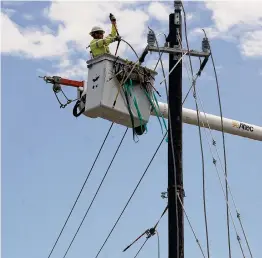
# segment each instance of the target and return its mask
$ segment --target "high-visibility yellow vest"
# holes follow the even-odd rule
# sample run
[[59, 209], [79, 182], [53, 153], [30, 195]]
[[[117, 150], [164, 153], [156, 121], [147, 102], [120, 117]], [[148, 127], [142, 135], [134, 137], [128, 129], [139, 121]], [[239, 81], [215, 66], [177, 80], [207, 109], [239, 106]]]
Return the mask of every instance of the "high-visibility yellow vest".
[[90, 47], [93, 57], [107, 53], [111, 54], [110, 53], [109, 46], [107, 46], [115, 41], [114, 38], [117, 34], [115, 26], [112, 24], [111, 32], [108, 36], [103, 39], [93, 39], [90, 43]]

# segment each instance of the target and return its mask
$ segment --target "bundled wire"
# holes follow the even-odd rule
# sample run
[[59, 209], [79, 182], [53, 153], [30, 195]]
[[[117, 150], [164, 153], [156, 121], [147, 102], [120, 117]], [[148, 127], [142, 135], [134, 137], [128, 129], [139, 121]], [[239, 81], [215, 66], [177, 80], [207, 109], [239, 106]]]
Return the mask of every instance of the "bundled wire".
[[51, 251], [50, 252], [48, 256], [48, 258], [51, 256], [60, 238], [67, 223], [75, 207], [82, 192], [90, 176], [93, 169], [100, 154], [108, 137], [110, 132], [112, 128], [114, 123], [111, 123], [111, 125], [107, 133], [99, 150], [97, 155], [87, 176], [83, 184], [77, 197], [65, 222], [54, 244]]
[[70, 243], [70, 244], [67, 249], [63, 257], [64, 258], [65, 258], [73, 243], [80, 229], [81, 228], [84, 221], [94, 202], [98, 193], [100, 190], [101, 186], [102, 186], [105, 179], [108, 173], [115, 158], [125, 137], [128, 130], [128, 128], [126, 128], [126, 129], [119, 144], [109, 165], [104, 175], [96, 192], [82, 220], [73, 238]]
[[[203, 193], [203, 198], [204, 216], [205, 220], [206, 240], [206, 244], [207, 248], [208, 258], [210, 257], [209, 239], [208, 226], [207, 216], [206, 205], [206, 200], [205, 181], [205, 167], [204, 154], [202, 138], [201, 130], [200, 126], [199, 111], [197, 102], [196, 97], [196, 89], [195, 85], [196, 79], [201, 73], [202, 72], [198, 72], [196, 78], [194, 79], [193, 77], [194, 75], [192, 63], [190, 53], [188, 40], [187, 33], [186, 14], [183, 4], [182, 3], [182, 8], [184, 16], [184, 21], [185, 35], [188, 53], [189, 57], [191, 73], [192, 77], [192, 84], [194, 95], [195, 102], [197, 114], [198, 128], [199, 137], [200, 143], [201, 156], [202, 166], [202, 179], [203, 187], [202, 185]], [[180, 35], [178, 35], [180, 39], [181, 48], [182, 47], [182, 43]], [[206, 61], [207, 63], [207, 58]]]
[[[173, 136], [172, 132], [173, 132], [172, 128], [172, 124], [171, 117], [169, 110], [169, 98], [168, 89], [167, 85], [166, 80], [164, 80], [167, 99], [168, 109], [168, 123], [170, 136], [171, 142], [171, 154], [172, 156], [174, 173], [176, 174], [176, 168], [175, 164], [176, 162], [175, 153], [177, 154], [175, 149], [174, 148], [174, 143]], [[163, 75], [164, 79], [166, 77], [162, 60], [162, 55], [161, 55], [159, 46], [157, 38], [155, 37], [155, 41], [157, 45], [159, 56], [159, 58], [162, 70]], [[176, 220], [176, 228], [178, 229], [177, 236], [177, 246], [179, 246], [179, 238], [178, 215], [177, 213]], [[178, 191], [177, 184], [176, 176], [174, 176], [174, 191], [176, 192]], [[177, 198], [174, 199], [175, 203], [176, 209], [178, 208], [177, 202]], [[148, 27], [151, 32], [155, 35], [155, 32], [150, 28]], [[177, 249], [177, 257], [179, 257], [179, 249]]]
[[[225, 172], [225, 177], [227, 178], [228, 175], [227, 171], [227, 167], [226, 148], [225, 142], [224, 129], [222, 107], [220, 93], [218, 80], [216, 70], [212, 53], [210, 43], [209, 45], [209, 49], [213, 67], [216, 81], [217, 91], [219, 105], [220, 115], [221, 125], [222, 131], [223, 149], [224, 160]], [[226, 205], [227, 223], [228, 244], [229, 258], [231, 258], [231, 248], [230, 233], [229, 214], [229, 209], [228, 205]], [[229, 197], [228, 192], [228, 184], [227, 179], [226, 180], [225, 178], [226, 194], [226, 201], [228, 202]], [[248, 242], [247, 242], [251, 256], [252, 258], [252, 255]], [[206, 39], [207, 37], [205, 30], [203, 29]]]
[[[154, 88], [151, 82], [152, 77], [151, 72], [147, 69], [143, 67], [137, 65], [137, 63], [128, 62], [124, 64], [117, 62], [118, 57], [114, 63], [113, 67], [114, 71], [114, 77], [116, 77], [119, 82], [120, 86], [117, 95], [113, 104], [113, 108], [115, 106], [118, 95], [122, 87], [123, 92], [124, 94], [123, 98], [125, 99], [126, 105], [129, 113], [132, 126], [133, 130], [133, 138], [135, 142], [135, 136], [137, 136], [138, 132], [142, 132], [147, 131], [146, 123], [144, 125], [142, 121], [143, 119], [141, 113], [138, 106], [138, 103], [135, 97], [134, 90], [133, 81], [139, 81], [140, 86], [144, 92], [150, 104], [152, 109], [155, 112], [160, 124], [161, 128], [163, 134], [162, 124], [160, 120], [161, 115], [165, 128], [167, 129], [164, 118], [159, 109], [159, 108], [154, 91], [159, 95], [160, 95], [158, 91]], [[133, 103], [138, 117], [140, 122], [140, 126], [136, 127], [134, 125], [134, 115], [131, 104], [133, 101]], [[129, 98], [131, 98], [132, 102], [131, 101]]]
[[122, 216], [130, 202], [138, 188], [146, 174], [151, 164], [160, 148], [165, 138], [167, 133], [166, 133], [159, 144], [150, 161], [145, 170], [136, 186], [127, 202], [121, 213], [117, 219], [114, 225], [108, 235], [98, 252], [95, 258], [97, 258], [101, 252], [107, 242], [114, 230]]
[[206, 258], [205, 254], [204, 253], [203, 249], [198, 238], [197, 237], [194, 229], [190, 221], [187, 213], [181, 199], [177, 193], [177, 197], [181, 205], [186, 216], [186, 218], [188, 222], [192, 232], [193, 232], [195, 239], [199, 247], [204, 258]]
[[[122, 251], [125, 252], [127, 250], [141, 238], [142, 236], [147, 235], [146, 238], [146, 242], [151, 236], [155, 235], [156, 231], [156, 229], [160, 221], [166, 212], [168, 208], [168, 205], [164, 210], [159, 219], [155, 225], [155, 226], [149, 229], [148, 229], [138, 237]], [[136, 256], [138, 255], [138, 254], [142, 249], [145, 243], [144, 243], [140, 249], [139, 250]]]

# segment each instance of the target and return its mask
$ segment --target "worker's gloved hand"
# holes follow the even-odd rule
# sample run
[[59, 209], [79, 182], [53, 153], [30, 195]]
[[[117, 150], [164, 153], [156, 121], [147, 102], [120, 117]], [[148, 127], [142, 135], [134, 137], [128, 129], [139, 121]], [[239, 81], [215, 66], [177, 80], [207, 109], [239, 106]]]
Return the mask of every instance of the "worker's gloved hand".
[[110, 13], [109, 17], [111, 21], [112, 22], [116, 22], [116, 19], [114, 15]]
[[121, 36], [115, 36], [115, 41], [121, 41]]

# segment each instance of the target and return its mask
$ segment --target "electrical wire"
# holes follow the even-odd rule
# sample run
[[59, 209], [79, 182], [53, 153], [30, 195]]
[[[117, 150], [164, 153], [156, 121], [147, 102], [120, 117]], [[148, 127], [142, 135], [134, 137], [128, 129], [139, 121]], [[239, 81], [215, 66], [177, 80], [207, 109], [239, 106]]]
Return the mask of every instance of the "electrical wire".
[[[208, 256], [208, 258], [210, 258], [209, 236], [208, 229], [207, 212], [206, 207], [206, 203], [205, 176], [205, 168], [204, 153], [202, 139], [199, 116], [199, 111], [196, 96], [196, 92], [195, 81], [193, 81], [192, 86], [193, 84], [193, 89], [196, 108], [197, 114], [198, 128], [200, 144], [201, 153], [202, 167], [202, 192], [203, 198], [204, 218], [205, 222], [206, 240], [206, 244]], [[188, 53], [190, 65], [191, 72], [192, 76], [192, 81], [194, 76], [192, 62], [190, 53], [188, 40], [187, 33], [186, 13], [182, 1], [181, 3], [184, 16], [184, 21], [185, 35]], [[182, 40], [181, 42], [181, 49], [182, 47]], [[179, 34], [180, 40], [181, 38]]]
[[160, 258], [160, 238], [158, 230], [156, 230], [157, 237], [158, 251], [158, 258]]
[[[125, 252], [127, 250], [136, 243], [139, 239], [145, 235], [147, 235], [147, 237], [146, 238], [148, 239], [157, 233], [157, 230], [156, 229], [158, 225], [160, 222], [160, 221], [168, 209], [168, 206], [166, 206], [166, 207], [162, 213], [160, 217], [154, 227], [153, 227], [149, 229], [148, 229], [138, 237], [122, 251]], [[145, 243], [144, 243], [136, 255], [136, 257], [141, 250], [145, 244]], [[146, 242], [148, 240], [144, 241]]]
[[[157, 230], [155, 230], [157, 235], [157, 244], [158, 254], [158, 258], [160, 258], [160, 245], [159, 234]], [[134, 257], [135, 258], [136, 258], [143, 248], [147, 242], [149, 238], [146, 238], [146, 239], [138, 251]]]
[[[170, 71], [168, 75], [169, 76], [180, 62], [181, 60], [182, 62], [183, 57], [189, 52], [185, 52], [180, 58]], [[165, 81], [168, 79], [165, 77], [164, 80], [163, 79], [160, 83], [160, 85]]]
[[70, 243], [70, 244], [67, 249], [63, 257], [64, 258], [65, 258], [73, 243], [87, 215], [94, 202], [99, 191], [105, 179], [112, 164], [119, 150], [120, 146], [121, 146], [124, 139], [128, 130], [128, 128], [126, 128], [126, 129], [119, 144], [109, 165], [104, 175], [96, 192], [85, 214], [74, 236]]
[[[155, 71], [159, 63], [160, 59], [162, 56], [164, 52], [161, 52], [161, 54], [155, 66], [154, 71]], [[165, 39], [165, 42], [167, 42], [167, 37], [165, 33], [160, 33], [156, 35], [156, 38], [161, 35], [164, 35]]]
[[[210, 43], [209, 42], [210, 57], [211, 55], [212, 64], [214, 72], [216, 82], [219, 104], [220, 114], [222, 134], [223, 144], [224, 164], [225, 186], [226, 184], [226, 199], [228, 203], [228, 190], [229, 190], [235, 209], [236, 209], [237, 217], [239, 220], [240, 225], [245, 238], [246, 243], [248, 247], [251, 257], [253, 257], [249, 243], [240, 217], [240, 213], [239, 213], [234, 200], [232, 193], [228, 184], [228, 180], [227, 163], [226, 149], [225, 138], [224, 130], [223, 117], [222, 108], [219, 85], [218, 78], [217, 74], [214, 60]], [[229, 220], [229, 214], [228, 205], [227, 208], [227, 224], [228, 236], [228, 240], [230, 243], [230, 239]], [[206, 38], [208, 38], [204, 29], [202, 29]], [[231, 253], [229, 249], [229, 254], [231, 258]], [[221, 164], [221, 159], [220, 162]], [[221, 166], [222, 168], [222, 163]]]
[[93, 163], [91, 169], [90, 169], [88, 174], [85, 180], [77, 197], [75, 202], [74, 203], [72, 208], [58, 236], [55, 243], [52, 248], [51, 252], [49, 253], [48, 258], [50, 257], [53, 252], [54, 249], [57, 244], [58, 241], [61, 236], [62, 233], [70, 217], [81, 194], [93, 169], [100, 154], [107, 139], [114, 123], [111, 123], [111, 125], [105, 137], [97, 155], [94, 162]]
[[[233, 195], [227, 178], [225, 175], [224, 167], [223, 167], [221, 159], [216, 145], [216, 141], [212, 133], [212, 131], [210, 127], [203, 104], [200, 95], [196, 92], [198, 100], [199, 99], [201, 107], [203, 111], [204, 116], [207, 124], [209, 133], [216, 151], [219, 161], [220, 165], [225, 177], [225, 179], [227, 182], [228, 189], [232, 199], [237, 215], [237, 217], [239, 220], [241, 227], [242, 230], [245, 237], [246, 242], [249, 248], [249, 251], [252, 258], [253, 256], [251, 250], [249, 246], [245, 231], [242, 224], [240, 217], [240, 213], [238, 211]], [[203, 121], [202, 122], [204, 129], [205, 131], [206, 129], [206, 127]], [[215, 160], [212, 150], [211, 153], [213, 157], [213, 161]], [[187, 70], [188, 73], [188, 70], [186, 66], [185, 66]], [[206, 137], [207, 139], [207, 134]], [[189, 77], [189, 74], [188, 75]]]
[[147, 242], [149, 238], [146, 238], [146, 239], [138, 251], [134, 257], [135, 258], [136, 258], [143, 248]]
[[[157, 235], [157, 245], [158, 253], [157, 251], [158, 254], [158, 258], [160, 258], [160, 243], [159, 234], [157, 230], [155, 230]], [[134, 258], [136, 258], [143, 248], [147, 242], [149, 238], [146, 238], [146, 239], [136, 254]]]
[[[231, 190], [230, 185], [228, 181], [228, 179], [225, 174], [225, 173], [220, 156], [218, 150], [216, 146], [216, 142], [214, 137], [213, 136], [212, 131], [205, 112], [202, 101], [199, 95], [198, 98], [200, 101], [201, 106], [204, 114], [207, 125], [209, 130], [210, 136], [212, 140], [213, 144], [215, 147], [216, 151], [219, 161], [221, 167], [225, 177], [226, 182], [227, 180], [227, 185], [229, 192], [230, 196], [231, 196], [233, 203], [234, 206], [236, 211], [237, 217], [239, 220], [242, 231], [245, 237], [246, 242], [249, 249], [249, 250], [251, 257], [253, 257], [248, 241], [246, 234], [244, 229], [240, 218], [240, 214], [238, 210], [234, 199], [233, 194]], [[204, 122], [202, 122], [202, 123], [205, 128]], [[213, 158], [214, 160], [214, 157]]]
[[[222, 132], [223, 148], [224, 161], [225, 169], [225, 173], [226, 179], [228, 175], [227, 170], [227, 166], [226, 149], [224, 131], [224, 129], [222, 107], [220, 93], [219, 85], [218, 80], [217, 74], [215, 66], [211, 48], [211, 47], [210, 43], [209, 46], [210, 54], [214, 71], [215, 78], [216, 82], [218, 99], [219, 105], [220, 115]], [[228, 206], [226, 206], [227, 222], [228, 243], [229, 253], [229, 257], [231, 258], [231, 249], [230, 232], [229, 217], [229, 213]], [[228, 202], [228, 185], [227, 180], [225, 180], [226, 190], [226, 198]], [[205, 30], [203, 29], [206, 39], [207, 37]]]
[[245, 258], [245, 256], [242, 245], [240, 241], [241, 240], [234, 221], [231, 211], [230, 206], [229, 208], [229, 203], [226, 198], [226, 194], [224, 190], [221, 178], [219, 174], [218, 169], [216, 165], [217, 161], [214, 157], [213, 151], [212, 150], [211, 145], [208, 139], [207, 135], [206, 130], [204, 130], [206, 138], [207, 138], [207, 143], [208, 141], [210, 151], [213, 159], [213, 163], [215, 166], [217, 174], [220, 184], [222, 191], [224, 195], [227, 206], [228, 206], [229, 214], [231, 218], [234, 228], [239, 244], [243, 257], [244, 258]]
[[139, 57], [137, 53], [130, 43], [125, 40], [122, 38], [121, 37], [121, 41], [125, 42], [133, 51], [138, 59], [139, 59]]
[[[176, 162], [175, 155], [174, 145], [173, 136], [171, 116], [169, 110], [169, 97], [167, 83], [165, 79], [165, 86], [165, 87], [167, 99], [167, 105], [168, 121], [168, 125], [170, 128], [170, 133], [171, 145], [173, 165], [174, 173], [174, 190], [176, 194], [177, 192], [177, 186], [176, 171], [175, 160]], [[165, 73], [159, 46], [157, 38], [155, 37], [155, 40], [157, 45], [159, 56], [159, 58], [161, 65], [163, 76], [165, 78]], [[176, 213], [176, 219], [177, 237], [177, 246], [179, 246], [179, 234], [180, 236], [179, 230], [178, 213]], [[175, 197], [175, 202], [176, 210], [178, 210], [177, 200]], [[179, 248], [177, 248], [177, 257], [179, 257]], [[155, 35], [155, 32], [151, 29], [148, 27], [154, 34]]]
[[199, 247], [204, 258], [206, 257], [204, 253], [203, 249], [197, 237], [193, 227], [190, 221], [186, 211], [182, 202], [178, 194], [177, 196], [179, 201], [182, 207], [185, 214], [190, 227], [194, 235], [196, 241]]
[[[206, 211], [205, 213], [206, 207], [206, 203], [205, 201], [206, 197], [204, 189], [205, 189], [205, 174], [202, 173], [202, 182], [203, 188], [202, 186], [203, 192], [203, 198], [204, 202], [203, 200], [204, 212], [205, 220], [206, 221]], [[190, 77], [187, 65], [184, 62], [184, 65], [186, 69], [189, 80], [190, 78]], [[200, 98], [200, 97], [196, 91], [197, 98], [200, 99], [200, 101], [202, 109], [203, 109], [202, 103]], [[209, 245], [208, 236], [207, 238], [207, 247], [208, 245], [207, 251], [209, 247]], [[206, 227], [206, 231], [207, 233], [205, 234], [208, 234], [208, 230], [207, 226]], [[209, 128], [212, 135], [212, 132], [210, 126], [209, 127]], [[205, 221], [206, 224], [207, 225], [207, 221], [206, 223]], [[208, 254], [209, 256], [209, 251]], [[204, 123], [203, 124], [204, 126]]]
[[95, 258], [97, 258], [101, 252], [112, 233], [119, 221], [123, 214], [130, 202], [139, 186], [147, 172], [152, 162], [161, 146], [167, 134], [167, 132], [166, 132], [160, 143], [157, 148], [150, 161], [148, 165], [145, 170], [136, 186], [127, 202], [121, 213], [115, 223], [108, 235], [101, 247], [97, 254]]

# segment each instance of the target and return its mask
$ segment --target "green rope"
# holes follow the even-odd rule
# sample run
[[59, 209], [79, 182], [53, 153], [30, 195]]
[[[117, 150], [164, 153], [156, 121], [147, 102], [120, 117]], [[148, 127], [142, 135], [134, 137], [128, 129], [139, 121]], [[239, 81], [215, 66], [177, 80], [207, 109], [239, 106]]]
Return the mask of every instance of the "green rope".
[[125, 83], [123, 89], [124, 89], [124, 93], [126, 98], [128, 111], [129, 113], [132, 125], [133, 133], [133, 139], [136, 143], [135, 138], [134, 119], [131, 109], [129, 102], [127, 88], [128, 90], [128, 84]]
[[[166, 123], [162, 113], [160, 110], [160, 107], [159, 107], [157, 99], [153, 91], [154, 101], [155, 101], [158, 108], [158, 110], [161, 115], [163, 122], [163, 123], [165, 127], [166, 131], [168, 131]], [[166, 142], [168, 142], [168, 135], [166, 138]]]
[[[140, 126], [142, 131], [143, 127], [143, 121], [142, 123], [143, 119], [141, 113], [139, 109], [137, 101], [135, 95], [133, 95], [133, 99], [136, 110], [140, 121]], [[130, 88], [133, 90], [134, 87], [133, 86], [132, 80], [130, 78], [129, 81], [129, 85], [127, 84], [128, 85], [127, 89], [128, 87], [128, 91], [130, 95], [131, 97], [132, 95]], [[145, 123], [144, 127], [145, 125], [145, 129], [147, 132], [147, 127]]]
[[156, 109], [155, 105], [152, 100], [147, 91], [144, 89], [144, 91], [150, 103], [153, 108], [156, 115], [159, 121], [161, 127], [162, 135], [163, 133], [163, 129], [161, 121], [159, 117], [159, 115]]
[[[145, 93], [159, 121], [162, 133], [163, 135], [163, 127], [160, 118], [161, 115], [166, 132], [168, 130], [167, 127], [165, 120], [162, 113], [160, 111], [160, 107], [159, 107], [157, 99], [153, 91], [153, 101], [152, 99], [149, 95], [147, 91], [144, 88], [144, 93]], [[133, 95], [133, 99], [134, 105], [136, 109], [137, 113], [140, 123], [141, 130], [143, 130], [142, 125], [143, 127], [143, 119], [138, 105], [137, 100], [134, 94]], [[131, 79], [128, 79], [130, 80], [126, 83], [125, 83], [124, 87], [127, 93], [132, 97], [132, 94], [131, 89], [134, 90], [134, 87]], [[129, 112], [132, 117], [132, 115], [131, 108], [129, 104], [128, 106]], [[148, 131], [147, 128], [146, 124], [144, 124], [146, 132]], [[168, 137], [166, 137], [166, 142], [168, 142]], [[134, 127], [134, 125], [132, 126]], [[132, 129], [134, 130], [134, 128]], [[131, 119], [132, 121], [132, 118]]]
[[159, 107], [157, 99], [155, 93], [154, 95], [154, 91], [153, 93], [154, 99], [158, 108], [158, 110], [161, 115], [165, 129], [166, 129], [166, 132], [168, 130], [167, 127], [165, 120], [161, 111], [160, 112], [160, 107]]

